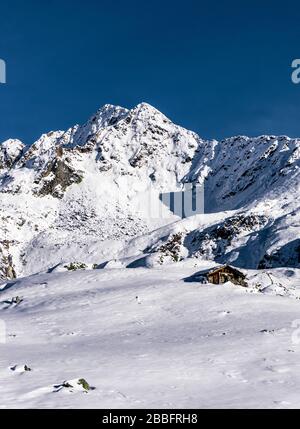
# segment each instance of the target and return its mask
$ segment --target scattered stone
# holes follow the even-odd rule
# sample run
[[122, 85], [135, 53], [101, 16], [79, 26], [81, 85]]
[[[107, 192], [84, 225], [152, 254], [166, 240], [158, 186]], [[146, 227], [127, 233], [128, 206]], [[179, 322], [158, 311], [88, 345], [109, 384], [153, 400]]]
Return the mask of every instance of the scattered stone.
[[78, 384], [82, 386], [85, 390], [89, 391], [91, 388], [89, 384], [85, 379], [82, 378], [78, 380]]
[[15, 365], [11, 367], [10, 368], [11, 371], [18, 373], [31, 372], [32, 370], [29, 366], [25, 364], [26, 365]]
[[65, 265], [64, 268], [65, 268], [69, 271], [83, 270], [88, 268], [86, 264], [81, 262], [73, 262], [68, 265]]
[[274, 333], [275, 332], [274, 328], [273, 330], [264, 329], [259, 332], [261, 333]]
[[87, 393], [92, 390], [95, 390], [95, 387], [90, 386], [90, 384], [83, 378], [79, 378], [81, 379], [76, 379], [65, 381], [63, 383], [56, 385], [52, 386], [54, 387], [54, 392], [58, 392], [62, 390], [67, 389], [69, 392], [74, 393], [75, 391]]

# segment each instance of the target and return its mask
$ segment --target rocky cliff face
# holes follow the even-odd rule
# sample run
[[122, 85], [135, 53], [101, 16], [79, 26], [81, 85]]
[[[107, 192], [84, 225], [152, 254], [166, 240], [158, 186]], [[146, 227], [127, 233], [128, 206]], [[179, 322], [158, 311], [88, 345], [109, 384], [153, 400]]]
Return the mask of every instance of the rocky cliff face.
[[277, 192], [277, 196], [285, 191], [286, 184], [294, 182], [296, 189], [299, 189], [300, 145], [300, 139], [291, 139], [285, 136], [262, 136], [255, 138], [249, 138], [242, 135], [210, 144], [206, 151], [200, 151], [199, 155], [195, 161], [195, 167], [187, 177], [186, 181], [205, 181], [206, 191], [206, 211], [217, 211], [227, 209], [235, 209], [241, 207], [261, 198], [267, 194]]
[[[150, 252], [168, 254], [173, 262], [183, 257], [204, 257], [246, 265], [247, 255], [252, 265], [298, 264], [299, 210], [299, 194], [300, 140], [285, 137], [263, 136], [257, 138], [235, 137], [220, 142], [203, 140], [196, 134], [174, 124], [160, 112], [145, 102], [130, 110], [106, 104], [82, 126], [76, 125], [68, 130], [47, 133], [27, 148], [19, 140], [9, 140], [0, 145], [1, 248], [0, 265], [2, 277], [11, 277], [49, 269], [58, 264], [76, 259], [97, 263], [117, 257], [127, 258], [133, 252], [127, 248], [132, 239], [141, 236], [151, 237], [151, 231], [160, 231], [161, 236]], [[181, 191], [186, 184], [205, 186], [205, 212], [217, 214], [215, 220], [211, 222], [211, 215], [201, 219], [200, 226], [196, 216], [192, 229], [176, 232], [169, 240], [165, 228], [176, 221], [179, 229], [185, 227], [161, 200], [160, 196]], [[145, 196], [149, 189], [154, 191], [161, 216], [153, 216], [148, 209]], [[151, 247], [147, 243], [134, 251], [147, 253]], [[252, 258], [254, 244], [261, 251]], [[287, 250], [293, 254], [290, 258], [286, 257]]]

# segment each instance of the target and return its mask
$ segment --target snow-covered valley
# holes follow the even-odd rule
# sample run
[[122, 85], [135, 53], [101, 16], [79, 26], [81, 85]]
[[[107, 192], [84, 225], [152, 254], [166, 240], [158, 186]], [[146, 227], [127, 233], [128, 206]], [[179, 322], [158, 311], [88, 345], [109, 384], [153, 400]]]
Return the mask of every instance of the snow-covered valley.
[[[289, 408], [300, 406], [299, 388], [300, 378], [298, 332], [300, 313], [300, 141], [283, 136], [235, 137], [218, 142], [204, 140], [194, 133], [176, 125], [150, 105], [143, 103], [130, 110], [110, 105], [104, 106], [82, 126], [77, 125], [66, 131], [49, 132], [28, 147], [18, 140], [9, 140], [0, 145], [0, 328], [6, 331], [0, 342], [1, 407], [128, 408], [222, 407]], [[227, 283], [220, 285], [202, 284], [193, 277], [198, 271], [227, 263], [244, 272], [248, 287]], [[171, 201], [175, 194], [182, 195], [190, 188], [202, 189], [201, 209], [181, 217]], [[95, 389], [84, 389], [85, 380]]]

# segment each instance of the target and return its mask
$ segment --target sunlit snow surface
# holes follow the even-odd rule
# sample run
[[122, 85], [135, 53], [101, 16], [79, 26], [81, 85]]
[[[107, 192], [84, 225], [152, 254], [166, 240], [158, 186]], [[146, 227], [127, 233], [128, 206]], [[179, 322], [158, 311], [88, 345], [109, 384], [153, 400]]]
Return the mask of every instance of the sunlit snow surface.
[[[280, 296], [273, 293], [260, 293], [255, 290], [232, 285], [207, 285], [183, 281], [203, 266], [188, 262], [153, 269], [116, 269], [94, 270], [38, 275], [2, 284], [1, 303], [1, 317], [6, 324], [6, 344], [0, 344], [1, 385], [0, 402], [2, 408], [24, 407], [95, 408], [231, 407], [280, 408], [299, 407], [300, 361], [296, 319], [300, 318], [300, 301], [294, 296]], [[95, 389], [87, 393], [81, 389], [55, 391], [55, 387], [64, 381], [85, 378]], [[300, 289], [300, 270], [291, 270], [288, 286]], [[10, 306], [5, 302], [17, 295], [24, 300], [17, 306]], [[27, 364], [31, 371], [14, 371], [10, 368]], [[282, 270], [273, 270], [278, 279], [283, 276]]]

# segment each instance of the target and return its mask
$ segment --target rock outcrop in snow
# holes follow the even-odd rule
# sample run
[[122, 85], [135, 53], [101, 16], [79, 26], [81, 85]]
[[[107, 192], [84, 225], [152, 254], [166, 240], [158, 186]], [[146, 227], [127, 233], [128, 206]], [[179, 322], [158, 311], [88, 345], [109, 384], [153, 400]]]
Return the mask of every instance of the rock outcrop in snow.
[[23, 153], [25, 146], [22, 142], [16, 139], [9, 139], [1, 144], [0, 147], [0, 173], [2, 169], [3, 170], [7, 170], [13, 167], [14, 164], [19, 160]]

